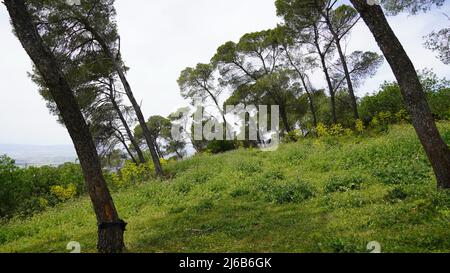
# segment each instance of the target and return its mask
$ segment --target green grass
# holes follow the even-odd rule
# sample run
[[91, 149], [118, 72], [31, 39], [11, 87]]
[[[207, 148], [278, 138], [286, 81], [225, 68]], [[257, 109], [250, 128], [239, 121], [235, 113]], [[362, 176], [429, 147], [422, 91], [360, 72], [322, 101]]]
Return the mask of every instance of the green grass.
[[[354, 137], [306, 139], [298, 143], [282, 145], [277, 152], [264, 152], [257, 150], [241, 150], [215, 156], [203, 155], [167, 166], [168, 171], [174, 176], [170, 181], [150, 181], [115, 193], [114, 198], [120, 214], [129, 224], [125, 235], [128, 252], [367, 252], [366, 247], [370, 241], [379, 241], [383, 252], [450, 252], [450, 193], [445, 191], [438, 192], [431, 168], [411, 126], [394, 126], [387, 134], [374, 137]], [[65, 248], [69, 241], [81, 242], [83, 252], [95, 252], [96, 238], [95, 219], [88, 198], [81, 198], [50, 209], [28, 220], [14, 219], [0, 226], [0, 252], [68, 252]], [[446, 141], [450, 144], [450, 123], [440, 123], [440, 129]]]

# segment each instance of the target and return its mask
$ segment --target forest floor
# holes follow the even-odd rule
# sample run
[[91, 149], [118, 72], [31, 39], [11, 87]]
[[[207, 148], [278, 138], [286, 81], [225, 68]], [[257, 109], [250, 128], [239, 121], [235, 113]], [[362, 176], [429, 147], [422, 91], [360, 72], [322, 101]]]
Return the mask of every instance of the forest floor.
[[[166, 181], [147, 181], [115, 193], [114, 198], [121, 217], [128, 222], [125, 238], [128, 252], [367, 252], [368, 242], [380, 242], [382, 252], [450, 252], [450, 192], [437, 191], [435, 177], [412, 127], [408, 125], [398, 125], [390, 128], [389, 132], [374, 136], [304, 139], [298, 143], [281, 145], [278, 151], [240, 150], [219, 155], [203, 155], [168, 165], [167, 170], [174, 178]], [[83, 252], [95, 252], [97, 234], [94, 215], [88, 198], [84, 197], [60, 205], [26, 220], [14, 219], [0, 225], [0, 252], [67, 252], [66, 246], [69, 241], [79, 241]], [[450, 144], [450, 122], [438, 124], [445, 139]]]

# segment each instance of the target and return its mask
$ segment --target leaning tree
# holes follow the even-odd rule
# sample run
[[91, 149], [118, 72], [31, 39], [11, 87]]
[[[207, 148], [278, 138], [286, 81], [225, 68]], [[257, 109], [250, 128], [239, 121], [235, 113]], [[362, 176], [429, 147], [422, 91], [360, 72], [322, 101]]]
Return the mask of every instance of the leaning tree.
[[98, 243], [97, 247], [99, 252], [122, 252], [124, 248], [124, 243], [123, 236], [126, 224], [120, 219], [102, 173], [100, 161], [92, 137], [69, 84], [56, 59], [39, 34], [28, 5], [22, 0], [3, 0], [6, 6], [15, 32], [22, 45], [43, 77], [54, 99], [74, 145], [79, 158], [86, 184], [98, 222]]
[[[350, 0], [361, 16], [373, 35], [389, 64], [399, 84], [404, 102], [412, 120], [413, 125], [429, 159], [434, 170], [439, 188], [450, 188], [450, 149], [441, 136], [435, 122], [426, 99], [426, 96], [415, 68], [411, 60], [397, 37], [390, 26], [380, 5], [370, 5], [364, 0]], [[403, 4], [403, 8], [413, 11], [424, 10], [428, 9], [434, 3], [438, 4], [444, 2], [439, 0], [430, 0], [428, 1], [384, 1], [388, 10], [401, 9]]]
[[142, 126], [144, 135], [154, 164], [157, 176], [164, 174], [155, 148], [152, 144], [154, 142], [146, 125], [146, 121], [139, 104], [134, 94], [126, 75], [127, 69], [121, 56], [121, 44], [116, 22], [116, 11], [114, 7], [114, 0], [91, 0], [77, 1], [55, 0], [29, 0], [29, 4], [35, 18], [38, 31], [47, 44], [53, 51], [71, 58], [90, 52], [95, 52], [110, 62], [113, 69], [122, 84], [123, 89], [131, 104], [136, 115], [138, 122]]

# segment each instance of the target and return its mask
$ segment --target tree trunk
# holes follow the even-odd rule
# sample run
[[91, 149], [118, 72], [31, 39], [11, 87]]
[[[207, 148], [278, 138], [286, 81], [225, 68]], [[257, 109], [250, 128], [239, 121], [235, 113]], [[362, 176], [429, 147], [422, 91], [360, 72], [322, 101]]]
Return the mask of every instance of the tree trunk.
[[100, 45], [103, 51], [107, 57], [111, 60], [114, 67], [123, 85], [125, 92], [131, 103], [143, 131], [143, 134], [151, 154], [152, 159], [155, 168], [155, 172], [157, 176], [163, 176], [163, 171], [155, 148], [153, 145], [154, 140], [153, 139], [146, 123], [146, 121], [142, 112], [140, 106], [135, 98], [130, 85], [126, 77], [123, 69], [118, 62], [116, 57], [111, 51], [111, 50], [102, 37], [87, 21], [79, 18], [80, 23], [82, 23], [86, 29], [93, 35], [95, 39]]
[[155, 172], [157, 176], [162, 176], [163, 172], [158, 155], [154, 146], [152, 145], [154, 141], [148, 128], [143, 114], [141, 110], [139, 105], [134, 97], [129, 84], [122, 69], [116, 62], [115, 64], [116, 68], [119, 75], [126, 91], [128, 97], [134, 109], [135, 109], [136, 115], [143, 131], [143, 134], [145, 138], [150, 151], [153, 163], [155, 168]]
[[307, 85], [305, 80], [305, 76], [295, 64], [292, 59], [288, 51], [287, 47], [284, 47], [288, 60], [291, 65], [300, 77], [301, 81], [307, 95], [309, 102], [310, 109], [312, 113], [313, 119], [313, 123], [314, 127], [317, 127], [317, 119], [315, 107], [312, 94], [311, 94], [309, 89]]
[[88, 192], [92, 201], [94, 210], [99, 224], [98, 251], [107, 253], [116, 252], [122, 252], [124, 248], [123, 234], [125, 229], [125, 223], [120, 220], [102, 173], [100, 162], [97, 151], [88, 127], [81, 112], [73, 93], [54, 56], [48, 47], [46, 47], [35, 26], [32, 21], [32, 18], [23, 0], [5, 0], [4, 2], [8, 10], [16, 34], [28, 54], [43, 78], [60, 112], [75, 147], [83, 172]]
[[214, 102], [217, 108], [221, 115], [225, 128], [225, 136], [226, 140], [233, 140], [231, 135], [229, 131], [228, 123], [226, 119], [224, 111], [222, 109], [219, 104], [217, 99], [207, 87], [203, 86], [203, 89], [208, 93], [210, 97]]
[[334, 42], [336, 45], [339, 57], [344, 71], [344, 75], [347, 83], [349, 95], [350, 95], [351, 102], [353, 113], [355, 120], [359, 119], [358, 107], [353, 85], [350, 75], [347, 62], [346, 57], [342, 49], [341, 42], [340, 38], [341, 39], [334, 29], [329, 17], [330, 16], [324, 15], [328, 28], [333, 36]]
[[327, 83], [329, 90], [330, 94], [331, 110], [333, 122], [335, 124], [337, 124], [338, 120], [337, 122], [336, 104], [335, 91], [332, 84], [331, 79], [329, 75], [328, 68], [326, 64], [325, 56], [321, 54], [320, 53], [320, 57], [323, 70]]
[[435, 172], [438, 188], [450, 188], [450, 149], [440, 135], [426, 99], [426, 97], [414, 66], [389, 24], [380, 6], [376, 5], [370, 6], [363, 0], [350, 0], [361, 16], [372, 33], [393, 71], [399, 84], [406, 107], [412, 119], [413, 125]]
[[112, 95], [110, 98], [111, 102], [119, 117], [127, 133], [128, 137], [136, 152], [139, 158], [140, 163], [145, 164], [145, 158], [142, 151], [137, 143], [131, 130], [129, 127], [127, 122], [121, 111], [119, 106]]
[[359, 120], [358, 106], [356, 96], [354, 90], [353, 84], [351, 79], [346, 58], [343, 52], [339, 38], [338, 38], [336, 34], [336, 41], [335, 41], [339, 55], [341, 61], [345, 76], [347, 82], [348, 90], [350, 96], [352, 108], [355, 120]]
[[288, 133], [292, 131], [291, 127], [290, 127], [288, 118], [285, 106], [284, 104], [280, 103], [279, 105], [280, 113], [282, 120], [283, 123], [285, 127], [286, 132]]
[[333, 123], [337, 124], [336, 103], [335, 96], [335, 92], [329, 73], [328, 68], [326, 64], [326, 52], [322, 52], [321, 47], [319, 41], [319, 35], [317, 26], [314, 26], [314, 43], [318, 54], [319, 54], [323, 71], [326, 79], [330, 94], [331, 109], [332, 115]]
[[[315, 107], [313, 97], [307, 85], [305, 80], [304, 75], [300, 75], [301, 80], [308, 97], [310, 109], [312, 113], [313, 119], [313, 123], [314, 127], [317, 127], [317, 116]], [[299, 73], [301, 74], [300, 71]]]

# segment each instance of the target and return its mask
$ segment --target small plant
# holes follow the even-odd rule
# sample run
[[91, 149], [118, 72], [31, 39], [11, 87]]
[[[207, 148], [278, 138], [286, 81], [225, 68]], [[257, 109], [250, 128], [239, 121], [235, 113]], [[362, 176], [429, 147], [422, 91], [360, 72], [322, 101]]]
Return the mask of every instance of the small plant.
[[194, 208], [194, 210], [197, 212], [202, 212], [210, 210], [214, 207], [214, 203], [209, 199], [202, 199]]
[[295, 143], [301, 140], [302, 136], [303, 137], [300, 131], [299, 130], [295, 130], [288, 133], [284, 136], [283, 141], [285, 143]]
[[340, 124], [333, 124], [329, 129], [329, 135], [334, 136], [341, 136], [345, 135], [345, 131], [344, 127]]
[[397, 187], [389, 191], [389, 193], [385, 196], [385, 200], [388, 202], [393, 203], [400, 202], [406, 199], [408, 196], [401, 188]]
[[405, 122], [409, 120], [409, 116], [408, 112], [404, 109], [402, 109], [395, 114], [396, 121], [400, 123]]
[[265, 178], [270, 181], [283, 180], [285, 179], [284, 173], [282, 171], [278, 170], [270, 170], [264, 174], [264, 178]]
[[316, 128], [317, 134], [320, 137], [329, 136], [328, 130], [327, 126], [322, 123], [319, 123]]
[[357, 119], [359, 120], [356, 120], [355, 125], [355, 129], [357, 133], [362, 134], [364, 132], [365, 128], [363, 121], [361, 119]]
[[344, 192], [354, 190], [359, 190], [364, 181], [363, 177], [359, 177], [355, 176], [357, 177], [334, 177], [328, 180], [328, 181], [325, 186], [325, 192], [327, 193], [340, 192]]
[[261, 189], [263, 191], [266, 201], [275, 203], [279, 204], [292, 203], [299, 203], [303, 201], [307, 200], [315, 196], [315, 192], [313, 188], [308, 184], [299, 180], [293, 182], [288, 182], [268, 183], [264, 184]]

